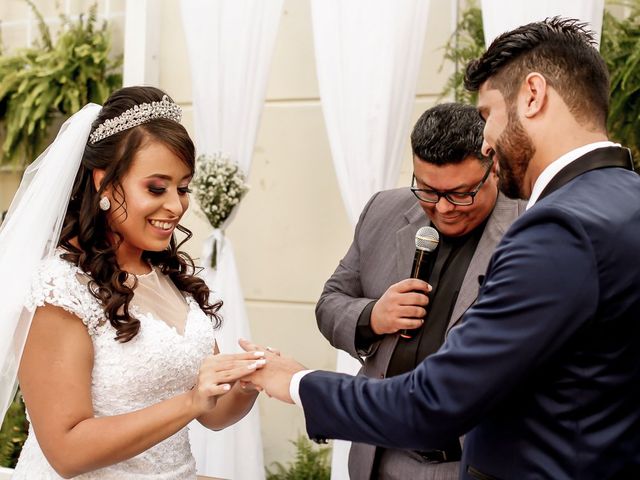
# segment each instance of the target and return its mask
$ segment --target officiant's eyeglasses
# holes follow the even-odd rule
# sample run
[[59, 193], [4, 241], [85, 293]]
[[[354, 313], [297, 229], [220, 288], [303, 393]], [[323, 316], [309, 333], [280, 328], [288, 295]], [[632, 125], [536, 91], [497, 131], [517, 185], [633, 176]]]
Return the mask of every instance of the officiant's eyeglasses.
[[461, 206], [468, 206], [473, 204], [475, 197], [487, 179], [493, 165], [492, 161], [488, 166], [487, 170], [477, 186], [473, 191], [465, 192], [460, 192], [448, 191], [444, 192], [431, 189], [417, 189], [415, 185], [416, 179], [414, 174], [412, 180], [411, 190], [416, 197], [421, 201], [434, 204], [438, 203], [441, 197], [446, 198], [451, 204]]

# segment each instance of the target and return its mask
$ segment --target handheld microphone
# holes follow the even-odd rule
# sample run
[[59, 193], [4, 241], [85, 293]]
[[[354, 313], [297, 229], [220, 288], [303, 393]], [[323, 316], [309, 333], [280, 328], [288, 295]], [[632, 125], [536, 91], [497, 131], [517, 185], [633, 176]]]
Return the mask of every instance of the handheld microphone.
[[[415, 239], [416, 248], [410, 277], [427, 281], [429, 260], [430, 254], [435, 251], [439, 243], [439, 235], [436, 229], [432, 227], [427, 226], [419, 229], [416, 234]], [[411, 339], [415, 334], [418, 329], [404, 329], [400, 331], [400, 338]]]

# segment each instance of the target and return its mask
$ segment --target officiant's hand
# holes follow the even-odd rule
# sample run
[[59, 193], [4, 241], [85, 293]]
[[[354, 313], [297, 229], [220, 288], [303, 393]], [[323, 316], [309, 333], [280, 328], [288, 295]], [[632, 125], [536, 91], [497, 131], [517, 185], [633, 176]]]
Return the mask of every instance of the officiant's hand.
[[249, 381], [248, 376], [263, 367], [266, 363], [264, 352], [255, 350], [247, 353], [227, 354], [214, 353], [205, 358], [201, 365], [195, 386], [191, 390], [193, 404], [197, 417], [215, 408], [218, 397], [229, 392], [236, 381], [244, 378]]
[[429, 301], [428, 294], [432, 288], [427, 282], [419, 279], [409, 278], [392, 285], [384, 293], [376, 302], [371, 312], [370, 323], [371, 328], [376, 335], [392, 334], [404, 329], [417, 329], [423, 324], [427, 306]]
[[280, 355], [280, 353], [268, 348], [264, 348], [244, 339], [240, 339], [239, 344], [246, 352], [265, 352], [266, 363], [263, 367], [255, 371], [247, 377], [252, 383], [260, 387], [270, 396], [287, 403], [293, 403], [289, 391], [289, 387], [293, 374], [306, 369], [293, 358]]

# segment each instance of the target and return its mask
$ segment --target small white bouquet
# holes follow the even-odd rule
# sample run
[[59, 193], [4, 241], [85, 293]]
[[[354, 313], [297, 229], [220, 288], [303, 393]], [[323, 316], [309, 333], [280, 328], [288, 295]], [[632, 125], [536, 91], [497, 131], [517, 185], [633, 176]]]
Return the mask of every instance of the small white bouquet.
[[[245, 175], [236, 163], [232, 161], [228, 156], [221, 153], [211, 155], [205, 154], [198, 156], [192, 185], [194, 190], [194, 195], [203, 213], [213, 228], [220, 228], [249, 189], [246, 180]], [[216, 259], [216, 246], [214, 242], [211, 265], [215, 269]]]

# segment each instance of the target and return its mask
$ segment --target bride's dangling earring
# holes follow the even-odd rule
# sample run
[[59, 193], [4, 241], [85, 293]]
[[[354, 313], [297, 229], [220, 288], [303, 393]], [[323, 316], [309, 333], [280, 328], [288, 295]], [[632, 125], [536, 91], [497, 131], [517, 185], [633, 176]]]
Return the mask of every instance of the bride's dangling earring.
[[99, 208], [103, 211], [107, 211], [109, 210], [111, 206], [109, 198], [105, 196], [102, 196], [99, 202]]

